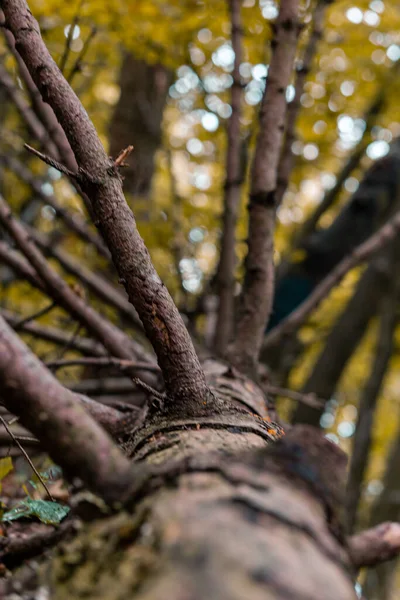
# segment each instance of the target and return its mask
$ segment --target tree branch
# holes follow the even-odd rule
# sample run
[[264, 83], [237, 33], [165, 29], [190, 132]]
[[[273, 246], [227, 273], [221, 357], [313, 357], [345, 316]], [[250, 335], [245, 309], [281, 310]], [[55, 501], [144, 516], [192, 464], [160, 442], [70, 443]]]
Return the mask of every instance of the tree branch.
[[102, 256], [109, 258], [109, 253], [102, 240], [96, 233], [92, 231], [81, 217], [77, 214], [73, 215], [61, 205], [53, 194], [49, 195], [45, 194], [42, 187], [43, 182], [37, 178], [26, 168], [24, 164], [15, 157], [4, 154], [0, 156], [0, 163], [4, 165], [28, 185], [31, 187], [35, 194], [43, 203], [51, 206], [55, 211], [57, 216], [63, 221], [66, 226], [83, 240], [93, 245]]
[[231, 43], [235, 56], [232, 74], [233, 82], [231, 89], [231, 106], [232, 112], [228, 123], [227, 134], [226, 179], [224, 189], [221, 248], [217, 276], [217, 287], [219, 295], [219, 301], [214, 342], [217, 355], [224, 356], [228, 344], [231, 340], [234, 320], [234, 296], [236, 256], [235, 250], [236, 242], [236, 226], [239, 208], [242, 182], [241, 164], [241, 145], [240, 128], [241, 106], [243, 90], [240, 73], [243, 53], [242, 44], [241, 0], [229, 0], [229, 7], [231, 23]]
[[295, 92], [293, 100], [288, 104], [287, 113], [285, 138], [279, 163], [277, 179], [276, 200], [276, 204], [279, 206], [286, 191], [294, 164], [294, 156], [292, 150], [292, 146], [296, 138], [295, 128], [298, 115], [301, 106], [300, 99], [303, 92], [305, 81], [310, 71], [317, 47], [319, 41], [322, 36], [324, 19], [326, 8], [331, 0], [318, 0], [314, 11], [313, 20], [313, 24], [300, 66], [297, 71], [294, 87]]
[[358, 247], [348, 256], [344, 258], [314, 290], [310, 296], [293, 312], [267, 335], [264, 341], [264, 347], [267, 348], [279, 343], [284, 337], [289, 335], [301, 327], [309, 315], [329, 294], [333, 287], [337, 285], [348, 272], [359, 264], [365, 261], [395, 238], [400, 229], [400, 212], [399, 212], [388, 221], [374, 234]]
[[[146, 333], [155, 351], [164, 377], [167, 393], [171, 399], [181, 399], [198, 407], [209, 394], [204, 375], [189, 335], [169, 294], [152, 265], [149, 254], [138, 232], [134, 217], [123, 196], [121, 179], [114, 164], [107, 155], [93, 125], [79, 100], [62, 75], [49, 53], [40, 35], [39, 27], [29, 10], [25, 0], [3, 0], [2, 4], [7, 26], [13, 33], [17, 49], [44, 99], [53, 109], [72, 147], [82, 176], [82, 187], [90, 198], [96, 221], [109, 248], [121, 280], [124, 284], [130, 300], [135, 307], [143, 324]], [[121, 347], [118, 352], [111, 351], [113, 355], [121, 356]]]
[[0, 222], [13, 238], [20, 249], [43, 281], [46, 293], [63, 308], [91, 332], [94, 337], [103, 343], [112, 355], [127, 359], [135, 358], [137, 352], [143, 356], [143, 349], [120, 330], [89, 306], [86, 301], [77, 294], [50, 266], [39, 250], [31, 240], [25, 228], [13, 216], [4, 199], [0, 195]]
[[366, 567], [372, 567], [384, 562], [392, 559], [399, 555], [400, 551], [400, 524], [393, 522], [384, 522], [377, 526], [352, 536], [348, 540], [348, 545], [350, 556], [354, 566], [357, 570]]
[[263, 340], [265, 327], [272, 308], [274, 281], [273, 242], [276, 208], [276, 199], [277, 171], [283, 139], [286, 105], [285, 93], [291, 77], [299, 30], [299, 0], [282, 0], [278, 17], [275, 26], [275, 34], [272, 44], [273, 52], [269, 69], [267, 83], [262, 101], [260, 115], [260, 126], [252, 168], [249, 209], [248, 253], [245, 265], [245, 278], [241, 301], [241, 308], [235, 342], [229, 352], [230, 358], [237, 367], [254, 376], [256, 371], [256, 365]]
[[[22, 326], [22, 331], [31, 335], [34, 337], [59, 345], [64, 346], [70, 341], [70, 334], [57, 328], [39, 325], [36, 323], [28, 323]], [[107, 353], [102, 344], [88, 338], [76, 337], [69, 347], [85, 355], [94, 356], [103, 356]], [[9, 311], [2, 309], [0, 314], [12, 327], [20, 320], [20, 316], [14, 314]]]
[[95, 294], [99, 298], [109, 305], [115, 308], [119, 313], [123, 317], [136, 327], [142, 330], [142, 325], [134, 308], [124, 296], [123, 293], [108, 281], [83, 265], [77, 261], [70, 255], [52, 243], [49, 237], [33, 228], [27, 227], [28, 231], [35, 242], [45, 254], [56, 259], [66, 272], [75, 276], [81, 283]]
[[19, 417], [22, 424], [36, 435], [50, 455], [70, 476], [79, 477], [108, 503], [113, 504], [118, 501], [132, 481], [130, 462], [123, 455], [100, 426], [95, 422], [77, 402], [74, 394], [60, 384], [12, 331], [0, 316], [0, 387], [3, 401], [8, 410]]

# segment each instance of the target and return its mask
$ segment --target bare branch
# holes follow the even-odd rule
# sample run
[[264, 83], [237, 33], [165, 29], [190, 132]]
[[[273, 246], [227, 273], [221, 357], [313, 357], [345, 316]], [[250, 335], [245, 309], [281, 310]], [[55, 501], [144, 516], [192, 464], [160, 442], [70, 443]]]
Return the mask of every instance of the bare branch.
[[277, 171], [283, 139], [286, 105], [285, 93], [291, 77], [299, 31], [298, 15], [299, 11], [299, 0], [282, 0], [280, 7], [280, 11], [274, 27], [275, 33], [272, 44], [273, 52], [269, 68], [266, 88], [262, 100], [260, 116], [260, 126], [252, 168], [249, 211], [248, 253], [245, 265], [245, 278], [241, 301], [241, 308], [235, 342], [230, 351], [230, 357], [234, 364], [254, 376], [265, 329], [272, 307], [274, 280], [273, 247], [276, 207], [275, 195], [277, 182]]
[[51, 361], [46, 363], [47, 367], [52, 370], [56, 370], [72, 366], [92, 366], [97, 367], [114, 366], [123, 372], [132, 372], [136, 373], [138, 370], [159, 373], [160, 369], [157, 365], [153, 365], [146, 363], [142, 363], [135, 361], [124, 360], [113, 357], [83, 357], [85, 358], [70, 359], [66, 359]]
[[400, 524], [393, 522], [384, 522], [377, 526], [352, 536], [347, 539], [350, 556], [354, 566], [357, 570], [364, 567], [372, 567], [394, 558], [400, 554]]
[[240, 128], [241, 106], [243, 90], [240, 73], [240, 67], [243, 55], [242, 42], [241, 0], [229, 0], [229, 4], [231, 23], [231, 43], [235, 56], [232, 74], [233, 82], [231, 89], [231, 106], [232, 112], [228, 123], [227, 134], [226, 179], [224, 189], [224, 204], [222, 224], [222, 234], [219, 263], [217, 273], [217, 285], [219, 296], [219, 302], [215, 338], [215, 349], [217, 354], [221, 356], [225, 353], [228, 343], [231, 341], [234, 317], [234, 296], [236, 255], [235, 251], [236, 241], [236, 226], [238, 215], [242, 182], [241, 171], [241, 145]]
[[45, 293], [46, 293], [43, 281], [38, 276], [36, 272], [21, 254], [9, 246], [6, 242], [0, 241], [0, 263], [6, 264], [9, 267], [22, 279], [30, 283], [34, 287]]
[[91, 332], [112, 354], [121, 358], [130, 359], [136, 357], [136, 351], [142, 355], [142, 349], [120, 330], [90, 307], [50, 266], [39, 250], [31, 240], [29, 235], [23, 226], [13, 216], [4, 199], [0, 195], [0, 222], [13, 238], [30, 263], [34, 267], [44, 283], [46, 292], [49, 296]]
[[23, 318], [18, 322], [14, 324], [13, 330], [17, 331], [25, 325], [30, 322], [39, 318], [47, 314], [57, 306], [56, 302], [52, 302], [33, 314]]
[[80, 0], [74, 17], [71, 24], [70, 23], [67, 37], [66, 42], [59, 66], [61, 73], [64, 73], [67, 62], [70, 54], [71, 48], [71, 43], [73, 39], [73, 36], [75, 28], [78, 24], [80, 15], [81, 7], [82, 9], [83, 0]]
[[305, 81], [310, 71], [317, 47], [319, 41], [322, 36], [324, 19], [326, 8], [329, 3], [327, 0], [318, 0], [314, 11], [312, 28], [309, 37], [300, 66], [297, 71], [294, 87], [295, 94], [293, 99], [289, 104], [287, 109], [286, 130], [285, 138], [279, 163], [277, 180], [276, 201], [277, 207], [281, 203], [289, 182], [290, 177], [294, 164], [294, 156], [292, 150], [292, 146], [296, 138], [295, 128], [298, 115], [301, 105], [300, 99], [303, 92]]
[[53, 501], [53, 498], [48, 488], [40, 474], [34, 465], [28, 454], [25, 450], [21, 444], [19, 440], [14, 434], [3, 417], [0, 414], [0, 421], [3, 425], [8, 434], [13, 441], [18, 447], [22, 453], [40, 482], [45, 490], [50, 500]]
[[86, 412], [76, 401], [75, 395], [61, 385], [12, 331], [4, 320], [0, 317], [0, 387], [3, 401], [8, 410], [19, 417], [22, 424], [35, 434], [52, 457], [69, 475], [78, 476], [94, 491], [110, 504], [120, 501], [122, 495], [132, 480], [130, 463], [113, 443], [105, 432]]
[[322, 408], [326, 402], [316, 397], [316, 395], [312, 393], [303, 393], [266, 383], [262, 385], [263, 390], [268, 394], [270, 394], [273, 396], [280, 396], [288, 398], [314, 408]]
[[[391, 287], [393, 276], [390, 257], [392, 252], [390, 244], [386, 249], [373, 258], [357, 283], [354, 293], [335, 322], [320, 354], [303, 388], [303, 393], [313, 392], [324, 398], [331, 398], [335, 390], [339, 380], [349, 360], [360, 343], [367, 329], [368, 325], [377, 313], [381, 300]], [[307, 423], [318, 427], [322, 411], [310, 409], [302, 405], [298, 405], [294, 414], [293, 423]], [[394, 245], [398, 246], [397, 239]]]
[[67, 80], [71, 86], [72, 82], [76, 75], [76, 74], [80, 72], [82, 68], [82, 63], [84, 59], [92, 41], [97, 33], [97, 28], [93, 25], [88, 36], [84, 42], [82, 49], [79, 54], [67, 77]]
[[14, 105], [33, 136], [44, 147], [45, 147], [50, 154], [57, 153], [56, 147], [52, 143], [46, 130], [29, 105], [25, 100], [21, 92], [17, 87], [8, 72], [3, 65], [0, 64], [0, 84], [6, 91], [10, 99]]
[[101, 238], [94, 232], [90, 230], [89, 226], [85, 223], [84, 219], [77, 214], [73, 215], [68, 210], [61, 206], [54, 195], [48, 195], [43, 192], [42, 181], [34, 176], [25, 166], [22, 162], [15, 157], [4, 154], [0, 156], [0, 163], [5, 165], [9, 169], [23, 181], [32, 188], [38, 198], [44, 203], [51, 206], [55, 210], [56, 214], [70, 230], [77, 234], [81, 239], [93, 245], [102, 256], [109, 258], [109, 252]]
[[271, 331], [266, 337], [264, 343], [265, 348], [270, 347], [278, 343], [285, 337], [301, 327], [309, 315], [327, 296], [335, 285], [336, 286], [349, 271], [361, 263], [367, 260], [374, 254], [393, 240], [400, 230], [400, 211], [374, 234], [354, 250], [350, 255], [346, 256], [314, 290], [308, 298], [280, 324]]
[[[184, 398], [186, 403], [199, 406], [209, 394], [204, 375], [189, 335], [169, 294], [152, 265], [149, 254], [137, 230], [135, 220], [123, 196], [121, 179], [113, 162], [107, 155], [93, 125], [79, 100], [62, 75], [49, 53], [41, 38], [38, 24], [30, 12], [24, 0], [2, 0], [2, 6], [8, 28], [12, 31], [19, 52], [44, 99], [53, 109], [73, 149], [81, 173], [86, 175], [82, 184], [84, 190], [90, 198], [96, 221], [111, 252], [121, 280], [125, 286], [130, 300], [137, 310], [147, 335], [156, 353], [163, 374], [168, 395], [172, 399]], [[110, 350], [113, 355], [128, 358], [120, 346], [117, 352]]]
[[142, 325], [134, 308], [124, 296], [122, 291], [100, 276], [77, 261], [71, 256], [51, 242], [49, 237], [33, 228], [27, 227], [28, 231], [35, 242], [47, 256], [51, 256], [56, 259], [65, 271], [75, 276], [81, 283], [95, 294], [106, 303], [118, 310], [119, 313], [137, 328], [142, 329]]
[[[69, 333], [53, 327], [39, 325], [36, 323], [30, 323], [23, 325], [22, 330], [36, 338], [42, 339], [55, 344], [63, 346], [68, 342], [70, 337]], [[88, 338], [78, 337], [73, 342], [70, 347], [75, 350], [89, 356], [103, 356], [107, 353], [102, 344]], [[0, 315], [12, 326], [20, 320], [20, 316], [15, 315], [9, 311], [2, 309]]]

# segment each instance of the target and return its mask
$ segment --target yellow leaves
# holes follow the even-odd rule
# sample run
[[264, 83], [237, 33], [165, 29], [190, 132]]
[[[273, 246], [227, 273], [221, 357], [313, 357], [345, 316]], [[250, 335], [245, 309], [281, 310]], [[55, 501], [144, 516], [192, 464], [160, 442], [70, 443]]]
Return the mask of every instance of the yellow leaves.
[[[0, 458], [0, 482], [13, 470], [13, 465], [11, 457]], [[2, 484], [0, 483], [0, 492], [2, 488]]]

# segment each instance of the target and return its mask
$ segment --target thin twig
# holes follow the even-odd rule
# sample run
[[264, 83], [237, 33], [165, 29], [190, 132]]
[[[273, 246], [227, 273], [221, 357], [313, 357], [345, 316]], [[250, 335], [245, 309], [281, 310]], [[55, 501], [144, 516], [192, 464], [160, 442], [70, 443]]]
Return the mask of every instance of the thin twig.
[[83, 45], [82, 49], [75, 62], [69, 74], [66, 78], [69, 84], [72, 85], [72, 81], [77, 73], [81, 70], [82, 66], [82, 62], [84, 58], [93, 39], [97, 33], [97, 28], [94, 26], [92, 26], [91, 30]]
[[27, 150], [47, 164], [52, 167], [61, 172], [67, 176], [74, 179], [79, 179], [79, 173], [75, 173], [71, 171], [66, 167], [58, 161], [54, 159], [49, 156], [42, 153], [29, 145], [25, 142], [24, 146]]
[[79, 322], [76, 326], [74, 331], [72, 335], [65, 345], [59, 350], [58, 355], [58, 359], [62, 359], [62, 358], [68, 350], [72, 347], [82, 328], [82, 326]]
[[288, 398], [314, 408], [321, 408], [325, 405], [325, 401], [321, 399], [317, 398], [316, 394], [310, 393], [306, 394], [285, 388], [278, 387], [267, 383], [268, 384], [263, 384], [263, 388], [266, 393], [275, 396], [280, 396]]
[[51, 501], [55, 501], [54, 500], [48, 488], [43, 479], [31, 460], [29, 456], [9, 427], [7, 423], [4, 418], [0, 414], [0, 420], [7, 432], [23, 454], [31, 467], [33, 471], [42, 485]]
[[133, 369], [138, 370], [160, 373], [160, 370], [158, 366], [153, 364], [139, 362], [119, 359], [115, 357], [84, 357], [82, 358], [57, 360], [51, 361], [45, 363], [48, 368], [52, 370], [55, 370], [72, 366], [93, 366], [97, 367], [112, 366], [116, 366], [122, 371]]
[[21, 328], [28, 323], [41, 317], [45, 315], [55, 308], [58, 304], [55, 302], [51, 302], [50, 304], [43, 308], [39, 310], [35, 313], [27, 317], [22, 319], [13, 325], [14, 332]]
[[61, 58], [59, 67], [62, 74], [64, 74], [66, 64], [70, 53], [72, 40], [73, 40], [73, 36], [75, 28], [78, 25], [80, 13], [83, 4], [83, 0], [81, 0], [78, 5], [76, 13], [71, 24], [70, 25], [63, 54]]
[[128, 158], [132, 151], [133, 151], [134, 147], [133, 145], [129, 145], [129, 146], [120, 152], [118, 156], [115, 160], [114, 162], [115, 166], [120, 167], [129, 166], [124, 163], [124, 162], [126, 158]]

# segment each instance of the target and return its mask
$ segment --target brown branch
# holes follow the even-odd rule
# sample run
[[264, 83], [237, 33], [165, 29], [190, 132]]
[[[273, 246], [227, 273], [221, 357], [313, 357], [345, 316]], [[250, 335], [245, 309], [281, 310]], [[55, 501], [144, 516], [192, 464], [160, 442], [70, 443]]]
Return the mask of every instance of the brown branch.
[[[209, 394], [204, 375], [189, 335], [177, 309], [155, 270], [146, 247], [138, 232], [134, 217], [123, 196], [121, 179], [113, 162], [107, 155], [93, 125], [79, 100], [62, 75], [49, 53], [40, 35], [39, 27], [29, 10], [25, 0], [3, 0], [2, 4], [7, 26], [13, 33], [18, 50], [42, 96], [53, 109], [73, 149], [81, 173], [86, 175], [81, 186], [90, 198], [96, 221], [109, 248], [121, 280], [124, 284], [130, 300], [135, 307], [143, 324], [146, 333], [155, 351], [164, 377], [167, 393], [171, 399], [180, 399], [195, 406], [200, 405]], [[111, 354], [124, 358], [130, 358], [120, 345], [117, 352], [110, 349]]]
[[19, 440], [14, 434], [3, 417], [0, 414], [0, 421], [4, 427], [10, 437], [17, 446], [27, 461], [38, 479], [45, 490], [50, 500], [53, 501], [53, 498], [48, 488], [40, 474], [34, 465], [28, 454], [25, 450], [21, 444]]
[[285, 93], [291, 77], [300, 27], [298, 22], [299, 0], [283, 0], [280, 5], [280, 11], [274, 27], [275, 32], [272, 44], [273, 51], [269, 69], [267, 82], [260, 109], [260, 127], [252, 167], [249, 206], [248, 254], [246, 259], [244, 285], [241, 297], [241, 308], [235, 341], [229, 353], [233, 364], [255, 377], [256, 366], [264, 335], [265, 327], [272, 308], [274, 281], [273, 243], [276, 209], [275, 194], [277, 182], [277, 171], [283, 138], [286, 109], [286, 100]]
[[61, 73], [64, 73], [67, 61], [69, 57], [71, 49], [71, 43], [73, 39], [74, 28], [78, 25], [80, 15], [81, 7], [82, 9], [83, 0], [80, 0], [77, 8], [76, 13], [69, 28], [67, 37], [63, 53], [60, 62], [59, 66]]
[[280, 342], [284, 337], [289, 335], [301, 327], [311, 312], [327, 297], [330, 292], [342, 279], [349, 271], [361, 263], [367, 260], [374, 254], [393, 240], [400, 230], [400, 212], [399, 212], [388, 221], [374, 234], [363, 243], [358, 246], [353, 252], [342, 260], [322, 281], [314, 290], [310, 296], [280, 324], [276, 327], [265, 337], [264, 344], [265, 348], [270, 347]]
[[43, 182], [38, 178], [34, 177], [30, 170], [26, 168], [24, 164], [15, 157], [4, 154], [0, 156], [0, 163], [4, 165], [14, 173], [23, 181], [32, 188], [38, 198], [44, 203], [50, 206], [55, 210], [56, 214], [70, 230], [77, 234], [81, 239], [93, 245], [102, 256], [109, 258], [109, 253], [102, 240], [95, 232], [91, 231], [89, 227], [82, 218], [77, 214], [72, 214], [59, 203], [54, 194], [48, 195], [43, 192], [42, 186]]
[[[386, 249], [373, 258], [357, 283], [354, 293], [335, 322], [324, 345], [323, 349], [314, 365], [310, 374], [303, 388], [303, 393], [315, 393], [322, 398], [331, 398], [336, 388], [342, 374], [348, 362], [360, 343], [367, 329], [368, 325], [377, 313], [381, 300], [391, 287], [393, 278], [393, 274], [391, 258], [392, 248], [390, 244]], [[294, 415], [293, 422], [307, 423], [318, 427], [322, 411], [312, 409], [298, 404]], [[398, 248], [397, 239], [395, 244]]]
[[232, 337], [234, 318], [234, 296], [236, 256], [235, 250], [236, 242], [236, 226], [240, 202], [242, 181], [241, 172], [241, 146], [240, 127], [241, 107], [243, 90], [240, 73], [240, 67], [243, 55], [242, 38], [241, 0], [229, 0], [229, 5], [231, 24], [231, 38], [232, 48], [235, 54], [234, 65], [232, 73], [233, 83], [231, 87], [231, 106], [232, 112], [228, 123], [227, 134], [226, 179], [224, 189], [221, 248], [217, 276], [217, 285], [219, 300], [214, 344], [217, 355], [223, 356]]
[[367, 467], [372, 442], [373, 426], [375, 411], [379, 397], [388, 369], [394, 346], [394, 338], [398, 317], [397, 313], [399, 297], [398, 290], [394, 290], [393, 287], [398, 287], [396, 274], [391, 290], [382, 303], [380, 314], [380, 325], [376, 345], [374, 361], [368, 380], [362, 392], [358, 410], [358, 418], [352, 448], [351, 458], [349, 468], [346, 495], [346, 516], [347, 530], [349, 534], [353, 533], [356, 522], [357, 513], [362, 491], [362, 485]]
[[78, 180], [80, 176], [79, 172], [74, 172], [70, 170], [57, 160], [51, 157], [46, 155], [26, 143], [24, 145], [25, 149], [51, 167], [59, 171], [68, 177], [74, 180]]
[[[77, 163], [69, 142], [50, 105], [44, 101], [21, 56], [15, 46], [15, 39], [9, 28], [3, 27], [6, 42], [18, 65], [20, 77], [24, 84], [28, 93], [34, 113], [45, 129], [46, 135], [41, 141], [46, 152], [57, 160], [60, 160], [70, 171], [75, 173], [77, 170]], [[76, 182], [72, 182], [75, 188], [81, 197], [89, 215], [92, 215], [90, 202], [88, 197]], [[2, 10], [0, 10], [0, 16], [4, 22], [4, 15]]]
[[[47, 143], [42, 143], [47, 153], [60, 160], [74, 173], [77, 169], [77, 165], [74, 154], [62, 128], [58, 122], [53, 110], [43, 99], [24, 62], [15, 45], [15, 38], [6, 26], [3, 30], [7, 45], [17, 63], [20, 77], [26, 88], [34, 113], [42, 124], [47, 134]], [[4, 22], [4, 15], [1, 9], [0, 14]], [[51, 141], [52, 145], [51, 148], [47, 145]], [[55, 153], [52, 152], [55, 146]]]
[[98, 297], [109, 305], [117, 309], [121, 316], [125, 318], [133, 325], [142, 331], [142, 325], [134, 308], [118, 289], [111, 283], [77, 261], [70, 255], [55, 245], [48, 236], [32, 228], [27, 227], [28, 231], [35, 242], [47, 256], [50, 256], [56, 259], [65, 271], [73, 275], [86, 287], [94, 293]]
[[79, 477], [108, 503], [113, 504], [119, 501], [132, 480], [130, 463], [113, 443], [101, 427], [88, 415], [83, 407], [79, 405], [74, 394], [62, 386], [40, 362], [37, 358], [13, 332], [2, 318], [0, 318], [0, 388], [4, 404], [10, 412], [20, 417], [21, 423], [36, 435], [55, 462], [61, 466], [70, 476]]
[[317, 47], [319, 41], [322, 36], [324, 19], [326, 8], [329, 3], [327, 0], [318, 0], [314, 11], [312, 28], [309, 37], [300, 66], [297, 71], [294, 87], [295, 92], [293, 100], [289, 104], [287, 109], [286, 132], [278, 169], [276, 197], [276, 205], [280, 204], [286, 191], [294, 164], [294, 156], [292, 150], [292, 146], [296, 139], [296, 135], [295, 128], [298, 115], [301, 105], [300, 99], [303, 92], [305, 81], [310, 71]]
[[314, 408], [322, 408], [326, 402], [324, 400], [317, 398], [315, 394], [311, 393], [303, 393], [292, 390], [285, 388], [279, 387], [268, 383], [262, 385], [263, 389], [267, 394], [271, 394], [273, 396], [280, 396], [288, 398]]
[[79, 73], [81, 71], [83, 59], [84, 59], [92, 41], [97, 33], [97, 28], [93, 25], [88, 36], [84, 42], [82, 49], [79, 54], [74, 64], [71, 69], [70, 73], [67, 76], [67, 80], [70, 85], [72, 85], [72, 82], [78, 72]]
[[[23, 331], [37, 338], [59, 345], [63, 346], [70, 340], [70, 334], [57, 328], [39, 325], [36, 323], [27, 323], [22, 328]], [[107, 353], [102, 344], [88, 338], [79, 337], [75, 339], [70, 348], [88, 356], [103, 356]], [[20, 319], [20, 317], [8, 311], [1, 309], [0, 314], [12, 327]]]
[[15, 323], [13, 327], [14, 331], [18, 331], [19, 329], [23, 328], [23, 326], [30, 322], [39, 318], [47, 314], [57, 306], [56, 302], [52, 302], [43, 308], [37, 311], [33, 314], [29, 316], [22, 318], [19, 322]]
[[143, 356], [141, 347], [110, 322], [88, 305], [63, 279], [60, 275], [53, 270], [39, 250], [31, 240], [27, 231], [14, 217], [4, 199], [0, 195], [0, 222], [12, 237], [18, 246], [45, 284], [46, 293], [80, 323], [97, 339], [102, 342], [111, 354], [118, 357], [128, 359], [135, 358], [137, 352]]
[[34, 287], [46, 294], [44, 284], [35, 271], [23, 256], [22, 256], [15, 250], [10, 247], [6, 242], [0, 241], [0, 263], [6, 264], [9, 267], [23, 280], [27, 281]]
[[153, 365], [146, 363], [142, 363], [135, 361], [123, 360], [113, 357], [84, 357], [86, 358], [68, 359], [56, 360], [47, 362], [46, 365], [50, 370], [57, 370], [61, 368], [66, 368], [72, 366], [88, 366], [101, 367], [114, 366], [123, 372], [127, 371], [128, 372], [147, 371], [159, 373], [160, 369], [157, 365]]
[[400, 552], [400, 524], [393, 522], [384, 522], [377, 526], [352, 536], [347, 539], [350, 557], [356, 570], [366, 567], [372, 567], [394, 558], [398, 556]]
[[56, 149], [49, 139], [47, 132], [40, 121], [36, 116], [32, 109], [23, 97], [21, 90], [18, 89], [13, 80], [4, 66], [0, 64], [0, 86], [3, 87], [13, 104], [28, 127], [29, 131], [33, 136], [42, 146], [46, 148], [49, 153], [57, 153]]

